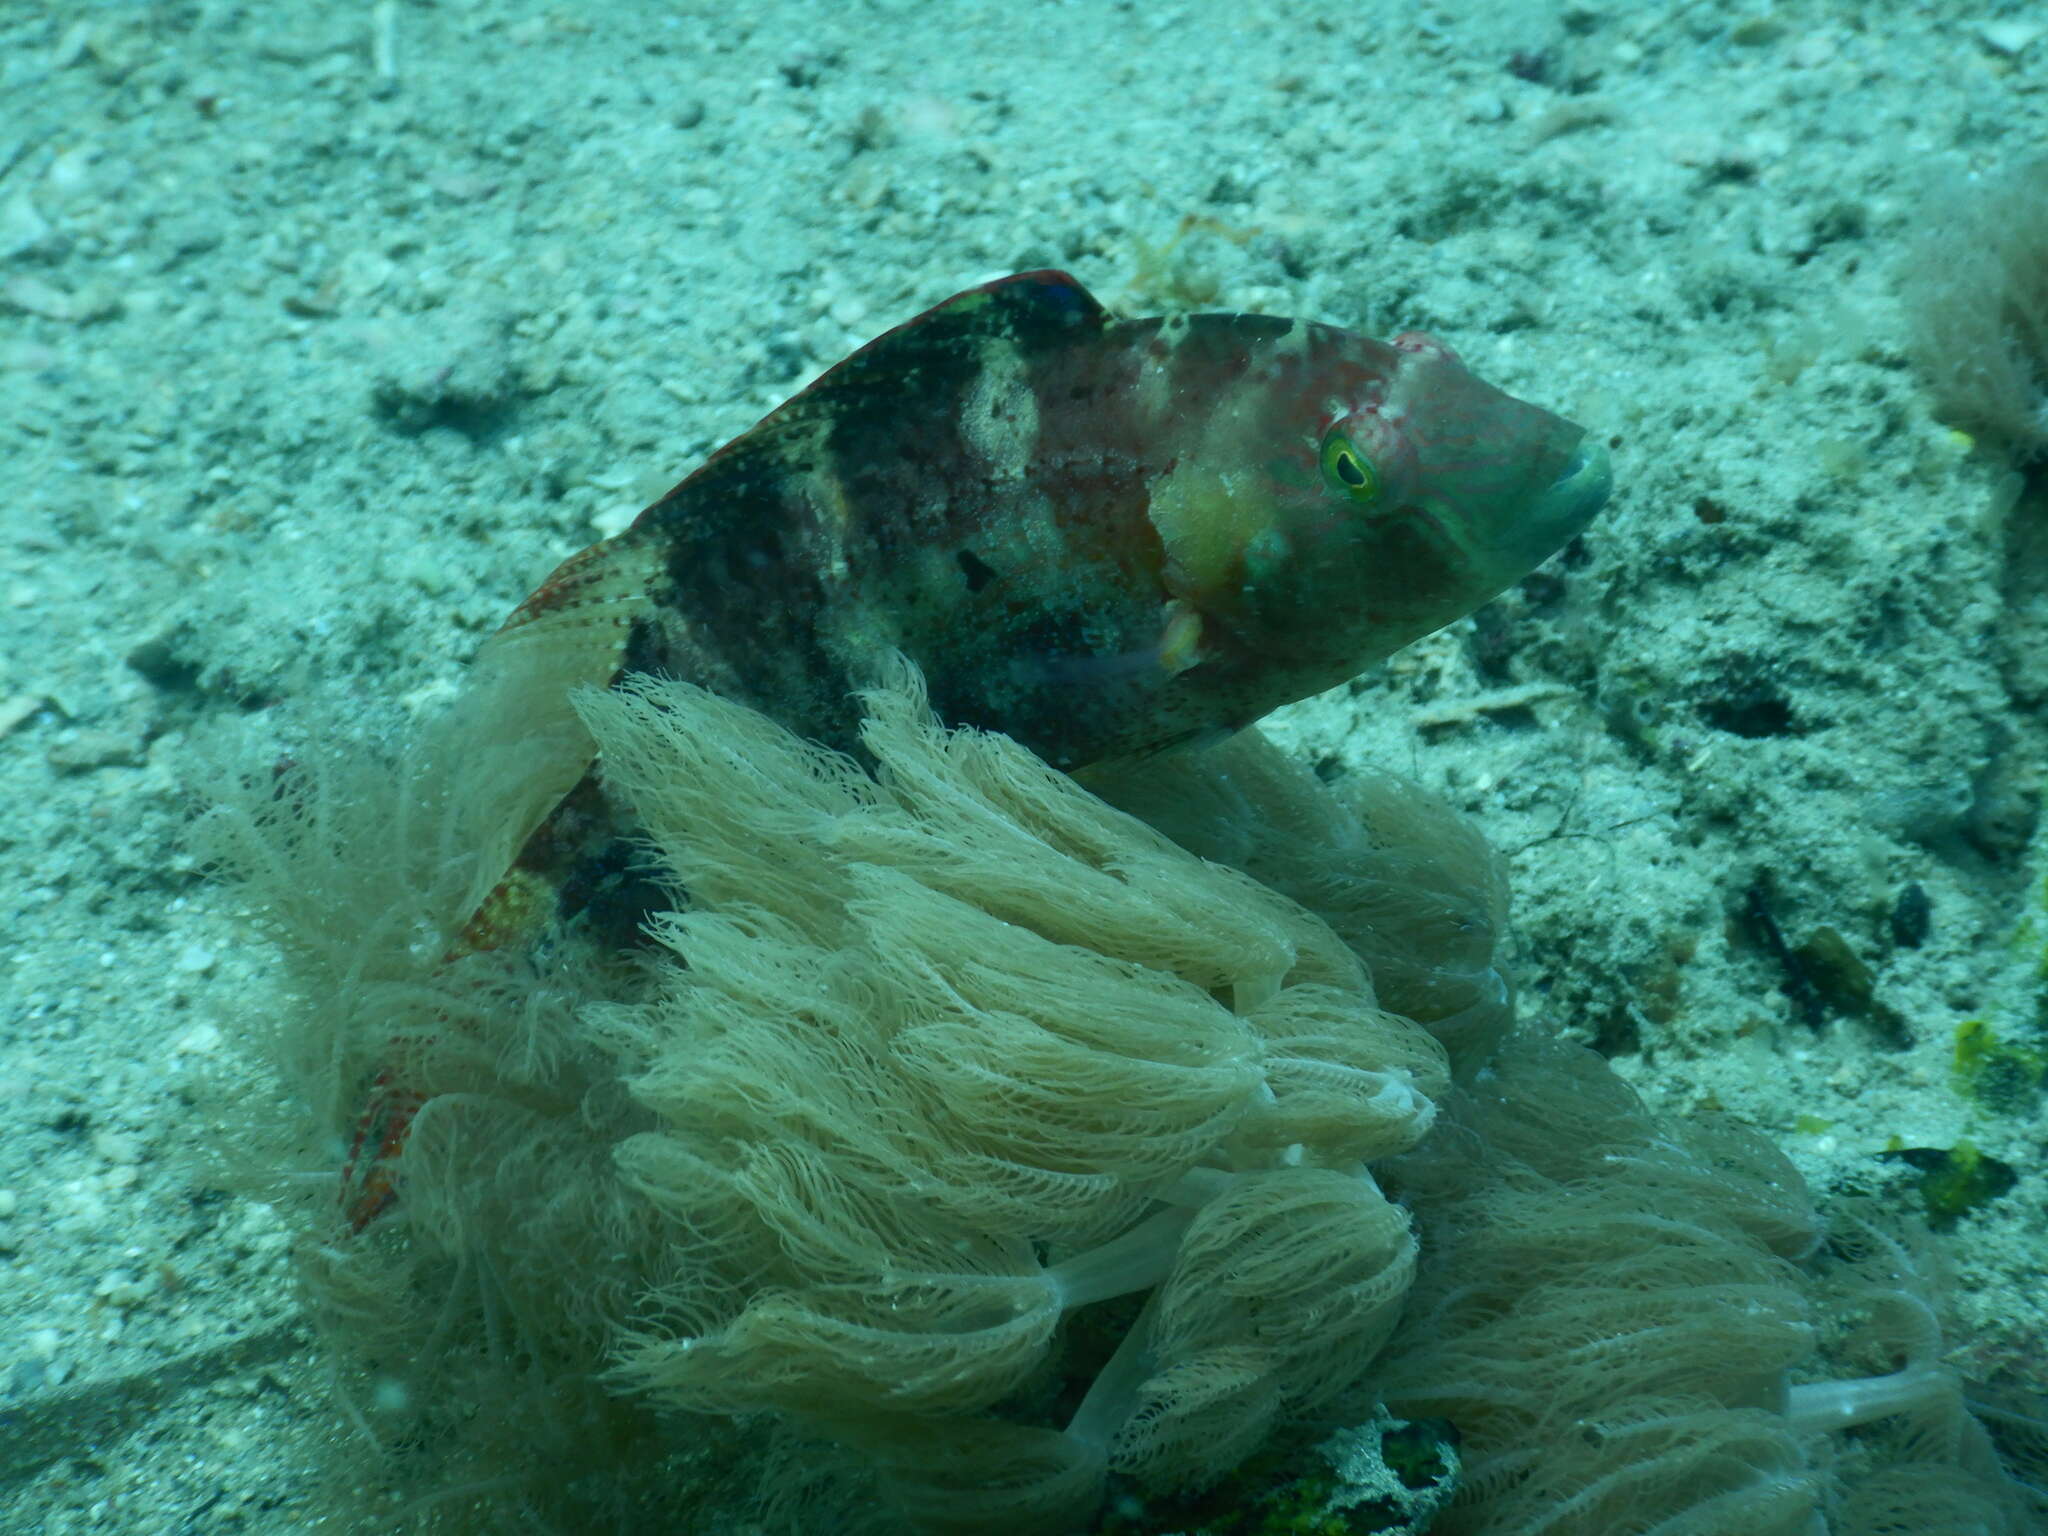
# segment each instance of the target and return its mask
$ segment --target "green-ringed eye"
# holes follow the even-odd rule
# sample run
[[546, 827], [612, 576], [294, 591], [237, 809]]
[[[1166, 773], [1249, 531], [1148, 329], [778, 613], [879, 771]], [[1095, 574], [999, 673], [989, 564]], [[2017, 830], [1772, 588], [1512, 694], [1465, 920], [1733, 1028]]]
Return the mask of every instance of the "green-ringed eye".
[[1325, 483], [1334, 491], [1357, 504], [1367, 506], [1374, 504], [1380, 496], [1380, 476], [1373, 462], [1361, 452], [1351, 437], [1342, 430], [1334, 429], [1325, 435], [1320, 450], [1320, 466]]

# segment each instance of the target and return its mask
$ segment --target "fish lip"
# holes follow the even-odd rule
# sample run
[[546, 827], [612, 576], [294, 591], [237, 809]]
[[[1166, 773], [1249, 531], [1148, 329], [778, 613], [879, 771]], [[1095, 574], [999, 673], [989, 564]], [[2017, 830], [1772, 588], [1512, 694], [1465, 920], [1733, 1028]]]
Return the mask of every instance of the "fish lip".
[[1528, 526], [1547, 541], [1552, 550], [1582, 531], [1608, 499], [1612, 485], [1611, 465], [1606, 447], [1589, 437], [1583, 437], [1561, 475], [1537, 495], [1529, 511]]

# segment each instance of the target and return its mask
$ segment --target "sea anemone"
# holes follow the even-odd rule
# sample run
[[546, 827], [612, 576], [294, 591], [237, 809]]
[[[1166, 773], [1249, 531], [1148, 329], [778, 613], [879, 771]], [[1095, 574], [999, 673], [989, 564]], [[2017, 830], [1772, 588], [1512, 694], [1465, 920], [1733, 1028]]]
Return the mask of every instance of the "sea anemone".
[[[1329, 788], [1253, 734], [1100, 784], [1140, 814], [1114, 808], [1002, 736], [940, 726], [906, 663], [865, 696], [864, 762], [824, 751], [731, 700], [651, 677], [576, 694], [550, 732], [599, 750], [610, 790], [637, 815], [645, 874], [671, 896], [640, 949], [624, 953], [568, 925], [529, 950], [449, 956], [449, 944], [548, 783], [532, 767], [556, 762], [516, 687], [475, 691], [396, 754], [318, 746], [229, 788], [200, 840], [244, 885], [284, 952], [290, 995], [262, 1032], [316, 1118], [302, 1154], [326, 1178], [279, 1184], [298, 1203], [306, 1296], [376, 1470], [345, 1466], [346, 1486], [439, 1486], [407, 1510], [365, 1505], [364, 1528], [714, 1530], [742, 1512], [770, 1530], [1058, 1533], [1087, 1530], [1112, 1486], [1120, 1509], [1214, 1485], [1237, 1464], [1390, 1409], [1462, 1433], [1460, 1482], [1442, 1536], [1725, 1530], [1807, 1536], [1826, 1511], [1845, 1533], [1974, 1529], [2015, 1536], [2040, 1509], [2003, 1477], [1952, 1376], [1905, 1246], [1822, 1226], [1793, 1167], [1749, 1132], [1653, 1116], [1599, 1058], [1518, 1028], [1495, 954], [1503, 891], [1486, 845], [1451, 813], [1391, 779]], [[380, 1076], [419, 1099], [388, 1213], [350, 1232], [332, 1173]], [[1873, 1328], [1830, 1351], [1826, 1319], [1855, 1309]], [[1857, 1248], [1832, 1314], [1817, 1269]]]
[[2048, 156], [1988, 178], [1939, 190], [1924, 201], [1922, 232], [1911, 246], [1901, 273], [1901, 292], [1909, 316], [1911, 355], [1930, 382], [1938, 413], [1954, 425], [1996, 441], [2021, 461], [2048, 457]]
[[[398, 1082], [421, 1103], [395, 1167], [395, 1207], [363, 1233], [310, 1206], [302, 1262], [312, 1314], [343, 1361], [359, 1421], [394, 1442], [443, 1447], [442, 1477], [481, 1485], [546, 1454], [624, 1495], [676, 1440], [661, 1424], [780, 1425], [917, 1530], [1071, 1531], [1088, 1522], [1112, 1472], [1162, 1491], [1202, 1487], [1286, 1423], [1348, 1424], [1371, 1414], [1371, 1361], [1397, 1320], [1417, 1258], [1408, 1215], [1380, 1192], [1369, 1167], [1422, 1139], [1451, 1080], [1446, 1048], [1421, 1025], [1380, 1005], [1362, 960], [1327, 922], [1241, 872], [1202, 860], [1000, 736], [940, 727], [907, 663], [867, 696], [866, 766], [806, 744], [757, 713], [684, 684], [647, 679], [575, 697], [613, 792], [636, 811], [649, 876], [675, 895], [638, 957], [592, 952], [570, 931], [529, 953], [446, 954], [518, 790], [496, 772], [524, 717], [466, 705], [395, 761], [307, 753], [208, 823], [213, 854], [248, 879], [289, 959], [296, 1001], [274, 1043], [331, 1145], [346, 1141], [374, 1077]], [[856, 1491], [812, 1521], [855, 1530]], [[1379, 881], [1380, 945], [1400, 947]], [[1441, 898], [1422, 892], [1417, 927], [1430, 927]]]

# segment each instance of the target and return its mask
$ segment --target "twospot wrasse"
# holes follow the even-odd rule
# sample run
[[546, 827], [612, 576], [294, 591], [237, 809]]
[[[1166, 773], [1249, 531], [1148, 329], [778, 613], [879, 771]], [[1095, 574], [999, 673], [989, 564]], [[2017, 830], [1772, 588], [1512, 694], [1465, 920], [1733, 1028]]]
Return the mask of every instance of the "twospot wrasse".
[[[631, 944], [653, 894], [635, 881], [631, 818], [608, 799], [594, 748], [568, 701], [577, 686], [609, 687], [635, 672], [676, 676], [746, 704], [825, 746], [857, 751], [858, 689], [892, 648], [917, 663], [943, 720], [1007, 733], [1062, 770], [1222, 738], [1278, 706], [1335, 685], [1501, 592], [1579, 532], [1608, 496], [1607, 454], [1579, 426], [1479, 381], [1441, 341], [1412, 332], [1386, 343], [1319, 323], [1241, 313], [1117, 319], [1066, 273], [1036, 270], [968, 290], [872, 341], [723, 448], [619, 534], [568, 559], [517, 608], [478, 658], [479, 681], [509, 691], [533, 727], [536, 819], [510, 832], [511, 866], [452, 942], [448, 957], [531, 944], [578, 924], [619, 946]], [[416, 1099], [390, 1071], [374, 1086], [343, 1181], [344, 1210], [358, 1230], [388, 1205]]]

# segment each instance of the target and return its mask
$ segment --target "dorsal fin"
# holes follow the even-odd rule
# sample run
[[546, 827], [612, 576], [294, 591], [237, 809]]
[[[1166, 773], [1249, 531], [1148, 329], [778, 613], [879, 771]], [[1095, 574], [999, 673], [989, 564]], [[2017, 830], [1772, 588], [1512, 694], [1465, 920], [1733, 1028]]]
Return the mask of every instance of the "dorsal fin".
[[1013, 341], [1029, 350], [1102, 328], [1112, 316], [1073, 275], [1054, 269], [1040, 269], [1007, 276], [960, 292], [875, 338], [821, 376], [810, 389], [824, 387], [840, 373], [892, 361], [900, 355], [995, 338]]
[[707, 461], [706, 468], [736, 449], [758, 449], [770, 442], [788, 442], [791, 430], [858, 419], [869, 401], [902, 401], [905, 387], [916, 389], [980, 364], [982, 352], [990, 345], [1010, 346], [1027, 358], [1052, 347], [1072, 344], [1102, 331], [1115, 317], [1077, 280], [1063, 271], [1044, 269], [1015, 274], [960, 292], [888, 331], [849, 355]]

